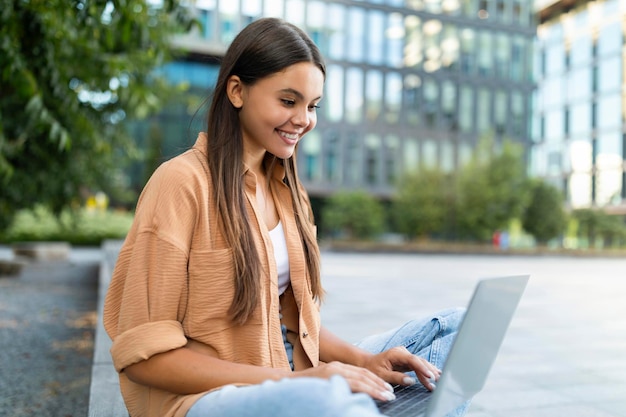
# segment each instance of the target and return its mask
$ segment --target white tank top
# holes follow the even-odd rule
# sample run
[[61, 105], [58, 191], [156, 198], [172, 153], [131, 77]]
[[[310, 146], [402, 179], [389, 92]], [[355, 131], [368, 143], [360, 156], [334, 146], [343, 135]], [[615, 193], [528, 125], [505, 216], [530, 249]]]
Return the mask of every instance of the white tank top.
[[289, 261], [286, 241], [282, 224], [279, 220], [278, 225], [273, 229], [269, 233], [273, 246], [278, 275], [278, 290], [280, 296], [285, 291], [290, 282]]

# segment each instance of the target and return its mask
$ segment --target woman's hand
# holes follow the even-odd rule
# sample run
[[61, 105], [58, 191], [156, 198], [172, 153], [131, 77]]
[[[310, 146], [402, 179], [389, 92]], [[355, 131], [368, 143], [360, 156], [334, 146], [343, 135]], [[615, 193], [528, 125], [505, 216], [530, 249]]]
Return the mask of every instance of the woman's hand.
[[432, 391], [441, 374], [440, 370], [426, 360], [410, 353], [405, 347], [395, 347], [387, 351], [368, 357], [363, 366], [386, 381], [392, 384], [404, 385], [404, 386], [416, 383], [414, 379], [407, 376], [405, 372], [414, 371], [418, 379], [427, 389]]
[[327, 379], [335, 375], [341, 375], [348, 383], [353, 393], [359, 392], [369, 394], [372, 398], [384, 401], [389, 401], [395, 399], [391, 385], [371, 371], [365, 368], [336, 361], [328, 363], [320, 364], [321, 365], [291, 374], [295, 377], [315, 377]]

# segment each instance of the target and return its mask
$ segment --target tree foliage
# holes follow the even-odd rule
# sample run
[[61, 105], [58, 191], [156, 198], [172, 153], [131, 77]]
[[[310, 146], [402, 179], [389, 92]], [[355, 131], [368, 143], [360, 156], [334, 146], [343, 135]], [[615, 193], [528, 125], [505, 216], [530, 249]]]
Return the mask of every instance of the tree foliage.
[[141, 118], [159, 109], [163, 95], [171, 91], [164, 81], [155, 77], [153, 71], [169, 58], [169, 39], [172, 34], [189, 28], [193, 22], [176, 0], [165, 1], [158, 7], [144, 0], [105, 1], [69, 0], [2, 0], [0, 15], [0, 231], [6, 228], [17, 210], [42, 204], [57, 214], [77, 200], [87, 186], [109, 191], [119, 182], [119, 170], [124, 158], [137, 155], [121, 122], [128, 118]]
[[563, 199], [560, 191], [552, 185], [540, 179], [534, 179], [530, 185], [530, 193], [529, 202], [524, 211], [522, 218], [522, 227], [529, 233], [534, 236], [537, 241], [541, 243], [545, 243], [552, 239], [557, 237], [564, 232], [567, 222], [567, 216], [563, 207]]
[[327, 203], [322, 210], [322, 217], [327, 228], [340, 233], [348, 238], [352, 238], [365, 239], [373, 237], [383, 231], [384, 225], [384, 211], [380, 202], [373, 196], [363, 191], [353, 191], [349, 192], [339, 192], [330, 197]]
[[621, 246], [626, 239], [626, 225], [625, 220], [622, 216], [610, 215], [603, 210], [590, 208], [588, 209], [577, 209], [572, 212], [572, 216], [578, 223], [578, 237], [587, 240], [590, 246], [594, 246], [599, 243], [609, 246]]
[[454, 195], [453, 177], [436, 168], [426, 168], [410, 174], [402, 178], [398, 186], [397, 193], [392, 204], [392, 216], [397, 229], [401, 233], [411, 238], [418, 237], [427, 237], [446, 231], [446, 222], [450, 217]]
[[455, 213], [457, 225], [457, 230], [462, 237], [479, 240], [487, 241], [496, 230], [506, 228], [512, 219], [520, 216], [526, 203], [528, 191], [523, 152], [522, 146], [510, 141], [504, 141], [497, 147], [492, 138], [484, 138], [476, 147], [471, 161], [458, 172], [456, 209]]

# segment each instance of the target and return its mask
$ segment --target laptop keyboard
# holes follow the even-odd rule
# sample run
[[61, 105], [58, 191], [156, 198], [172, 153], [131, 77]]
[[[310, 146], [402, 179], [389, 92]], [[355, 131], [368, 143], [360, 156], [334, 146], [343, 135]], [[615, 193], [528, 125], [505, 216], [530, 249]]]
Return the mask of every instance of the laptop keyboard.
[[387, 402], [380, 401], [376, 401], [378, 407], [382, 414], [392, 417], [416, 417], [422, 415], [425, 411], [427, 401], [432, 393], [419, 383], [415, 385], [407, 387], [399, 386], [394, 387], [394, 392], [396, 396], [395, 400]]

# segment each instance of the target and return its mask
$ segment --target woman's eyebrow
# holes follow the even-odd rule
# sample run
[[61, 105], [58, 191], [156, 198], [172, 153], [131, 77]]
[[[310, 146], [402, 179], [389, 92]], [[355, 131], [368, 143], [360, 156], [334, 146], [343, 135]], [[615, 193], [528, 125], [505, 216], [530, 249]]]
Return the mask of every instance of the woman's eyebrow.
[[[279, 91], [282, 93], [289, 93], [295, 95], [298, 99], [303, 100], [304, 100], [304, 95], [300, 92], [299, 91], [292, 88], [286, 88]], [[320, 96], [316, 98], [311, 101], [321, 100], [322, 97]]]

